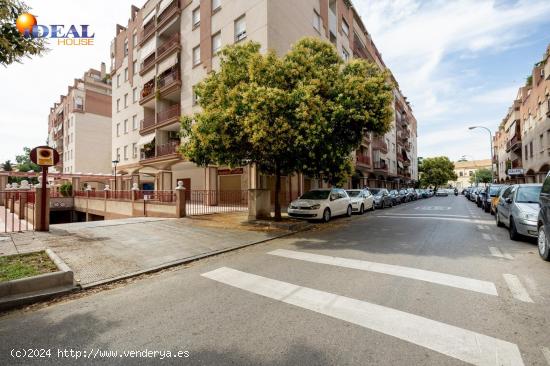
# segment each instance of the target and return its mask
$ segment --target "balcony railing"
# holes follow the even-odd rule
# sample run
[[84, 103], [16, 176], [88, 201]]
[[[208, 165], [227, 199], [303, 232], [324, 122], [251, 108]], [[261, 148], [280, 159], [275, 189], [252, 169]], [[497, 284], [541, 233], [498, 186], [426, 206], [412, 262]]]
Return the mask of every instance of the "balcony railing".
[[180, 141], [171, 141], [169, 143], [157, 146], [157, 157], [169, 155], [177, 153], [180, 145]]
[[404, 129], [401, 131], [401, 135], [403, 139], [407, 139], [410, 138], [410, 131], [408, 129]]
[[148, 22], [140, 33], [140, 43], [142, 43], [155, 31], [156, 25], [154, 20], [152, 20]]
[[379, 140], [375, 140], [372, 146], [373, 150], [377, 150], [380, 151], [385, 154], [388, 152], [388, 147], [386, 142]]
[[147, 98], [153, 94], [154, 88], [155, 82], [154, 84], [154, 79], [151, 80], [145, 84], [141, 92], [141, 100], [139, 101], [142, 101]]
[[156, 58], [156, 54], [154, 52], [146, 58], [144, 60], [141, 64], [140, 71], [140, 75], [142, 75], [152, 67], [155, 63]]
[[522, 163], [521, 159], [516, 159], [511, 162], [511, 167], [515, 169], [516, 168], [520, 168], [522, 167]]
[[385, 161], [386, 160], [379, 160], [381, 161], [374, 162], [374, 170], [385, 171], [389, 170], [388, 169], [388, 166]]
[[162, 55], [171, 48], [180, 45], [180, 37], [179, 33], [176, 33], [163, 42], [157, 49], [157, 55], [160, 57]]
[[141, 122], [141, 128], [142, 130], [145, 129], [152, 127], [155, 125], [155, 121], [154, 114], [153, 116], [145, 117], [144, 118]]
[[363, 165], [370, 166], [371, 165], [371, 161], [369, 156], [361, 155], [357, 155], [356, 158], [356, 162]]
[[159, 124], [163, 122], [180, 116], [181, 114], [181, 108], [180, 104], [174, 104], [167, 109], [157, 114], [157, 124]]
[[161, 24], [172, 15], [179, 10], [179, 0], [174, 0], [161, 12], [157, 17], [157, 24], [159, 25]]
[[173, 70], [163, 74], [159, 77], [158, 82], [157, 81], [158, 88], [163, 88], [181, 80], [179, 70], [175, 67]]
[[507, 152], [511, 150], [517, 150], [518, 146], [521, 150], [521, 139], [520, 135], [516, 134], [513, 138], [508, 141], [507, 142], [506, 150]]

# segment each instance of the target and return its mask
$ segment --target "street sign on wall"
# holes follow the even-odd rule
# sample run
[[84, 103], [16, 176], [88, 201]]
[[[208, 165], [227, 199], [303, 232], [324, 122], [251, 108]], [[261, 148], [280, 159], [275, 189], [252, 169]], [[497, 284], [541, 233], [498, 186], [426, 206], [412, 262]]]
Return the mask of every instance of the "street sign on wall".
[[507, 173], [509, 176], [518, 175], [523, 175], [524, 173], [523, 169], [521, 168], [516, 168], [514, 169], [508, 169]]

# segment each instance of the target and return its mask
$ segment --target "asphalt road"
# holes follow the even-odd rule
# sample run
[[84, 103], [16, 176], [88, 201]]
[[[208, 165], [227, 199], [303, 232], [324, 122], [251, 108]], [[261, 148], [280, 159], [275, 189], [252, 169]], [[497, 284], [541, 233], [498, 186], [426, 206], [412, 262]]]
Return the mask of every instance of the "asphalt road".
[[[36, 310], [15, 312], [0, 318], [0, 364], [73, 364], [92, 363], [91, 359], [65, 357], [57, 350], [80, 351], [82, 357], [96, 357], [93, 363], [112, 364], [267, 365], [550, 365], [550, 264], [539, 259], [534, 242], [512, 242], [504, 229], [496, 227], [492, 216], [484, 213], [463, 197], [449, 196], [422, 200], [358, 217], [338, 219], [317, 229], [194, 263], [187, 267], [156, 274], [129, 284]], [[123, 351], [168, 351], [189, 353], [186, 358], [126, 358]], [[11, 357], [13, 350], [51, 349], [51, 356], [35, 359]], [[105, 357], [106, 350], [119, 352], [115, 357]]]

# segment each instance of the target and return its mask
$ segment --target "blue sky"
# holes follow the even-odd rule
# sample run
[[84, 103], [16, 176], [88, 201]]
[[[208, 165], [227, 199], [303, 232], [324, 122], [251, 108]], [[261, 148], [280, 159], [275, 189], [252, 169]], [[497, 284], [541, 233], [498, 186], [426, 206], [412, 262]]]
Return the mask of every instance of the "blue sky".
[[[483, 125], [495, 130], [535, 62], [539, 61], [550, 40], [550, 0], [352, 0], [387, 63], [395, 75], [403, 91], [411, 102], [419, 125], [418, 147], [420, 156], [446, 155], [455, 160], [465, 154], [474, 158], [489, 158], [489, 137], [483, 130], [468, 131], [467, 126], [474, 124]], [[98, 68], [101, 61], [109, 63], [109, 46], [117, 23], [126, 24], [132, 3], [142, 5], [145, 1], [109, 0], [26, 0], [42, 24], [90, 24], [96, 35], [96, 46], [77, 48], [52, 45], [49, 54], [0, 69], [0, 125], [2, 129], [0, 145], [0, 161], [11, 159], [26, 146], [36, 146], [44, 143], [47, 136], [47, 115], [49, 109], [73, 80], [89, 68]]]
[[477, 159], [490, 158], [489, 137], [486, 131], [480, 130], [468, 131], [468, 125], [483, 125], [495, 131], [520, 87], [530, 73], [534, 64], [540, 60], [550, 41], [550, 0], [544, 0], [401, 0], [385, 1], [355, 0], [355, 4], [385, 61], [395, 75], [404, 93], [411, 101], [419, 127], [418, 147], [420, 156], [446, 155], [455, 160], [464, 155]]

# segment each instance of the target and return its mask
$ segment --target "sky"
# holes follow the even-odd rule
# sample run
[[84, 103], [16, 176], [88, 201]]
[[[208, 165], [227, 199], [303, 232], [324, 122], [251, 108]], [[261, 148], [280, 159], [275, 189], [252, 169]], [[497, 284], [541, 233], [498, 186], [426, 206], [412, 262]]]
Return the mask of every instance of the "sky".
[[[455, 161], [465, 154], [468, 159], [486, 159], [490, 157], [489, 136], [485, 130], [467, 130], [470, 125], [486, 126], [494, 132], [535, 63], [540, 60], [550, 40], [550, 0], [353, 0], [354, 4], [373, 38], [386, 64], [392, 71], [411, 104], [418, 123], [418, 144], [419, 156], [427, 157], [444, 155]], [[50, 51], [44, 56], [24, 60], [22, 64], [12, 64], [6, 68], [0, 67], [0, 161], [11, 160], [26, 146], [32, 147], [44, 144], [47, 137], [47, 118], [49, 110], [72, 82], [90, 68], [98, 68], [103, 60], [109, 68], [109, 49], [117, 22], [125, 26], [129, 17], [131, 3], [141, 7], [145, 1], [109, 0], [25, 0], [42, 24], [88, 24], [95, 33], [95, 46], [73, 47], [50, 45]]]

